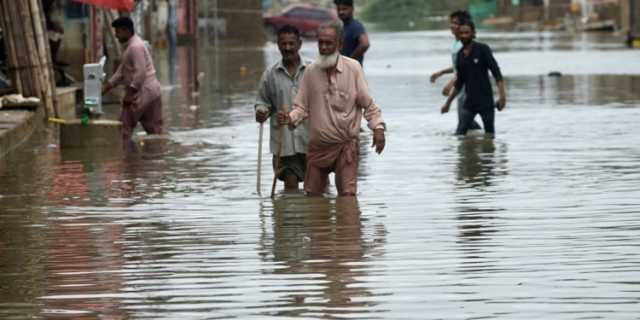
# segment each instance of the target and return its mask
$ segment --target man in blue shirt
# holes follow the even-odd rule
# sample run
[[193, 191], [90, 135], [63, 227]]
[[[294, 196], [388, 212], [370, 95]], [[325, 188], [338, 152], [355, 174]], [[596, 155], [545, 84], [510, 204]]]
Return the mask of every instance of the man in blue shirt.
[[355, 59], [362, 65], [363, 63], [365, 53], [369, 47], [369, 40], [364, 27], [361, 22], [353, 18], [354, 7], [353, 6], [353, 0], [334, 0], [339, 18], [341, 19], [344, 25], [344, 39], [342, 48], [340, 52], [343, 55]]

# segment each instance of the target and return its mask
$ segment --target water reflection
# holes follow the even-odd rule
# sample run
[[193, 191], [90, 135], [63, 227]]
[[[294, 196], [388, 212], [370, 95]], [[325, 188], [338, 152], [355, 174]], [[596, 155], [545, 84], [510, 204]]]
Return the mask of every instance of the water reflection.
[[[458, 149], [457, 180], [456, 205], [458, 226], [458, 241], [459, 249], [463, 255], [462, 263], [459, 267], [460, 272], [486, 272], [495, 265], [495, 261], [487, 258], [487, 254], [491, 251], [490, 239], [499, 229], [495, 221], [504, 209], [490, 205], [490, 200], [495, 194], [494, 187], [498, 180], [498, 176], [507, 175], [505, 154], [497, 155], [496, 140], [488, 137], [466, 137], [461, 139]], [[503, 146], [501, 152], [505, 153], [507, 148]]]
[[[367, 242], [363, 224], [363, 219], [357, 198], [353, 197], [342, 197], [335, 199], [316, 197], [305, 197], [300, 194], [296, 199], [279, 199], [273, 202], [273, 237], [263, 236], [264, 258], [284, 266], [273, 271], [277, 275], [286, 275], [298, 280], [300, 275], [305, 276], [303, 283], [289, 287], [277, 303], [281, 306], [275, 316], [308, 316], [320, 314], [333, 318], [342, 314], [369, 319], [377, 317], [368, 313], [367, 308], [377, 305], [366, 298], [373, 295], [363, 278], [368, 276], [367, 265], [368, 256], [384, 242], [384, 232], [374, 232], [373, 239]], [[266, 207], [261, 214], [270, 214]]]
[[100, 205], [106, 204], [110, 193], [112, 180], [118, 180], [124, 168], [121, 163], [122, 153], [121, 148], [96, 148], [90, 154], [83, 149], [66, 149], [60, 152], [52, 153], [57, 165], [51, 168], [50, 174], [51, 178], [46, 200], [59, 206], [77, 206]]
[[503, 154], [499, 156], [496, 155], [496, 145], [495, 140], [489, 137], [474, 137], [470, 136], [461, 139], [458, 149], [458, 159], [456, 175], [458, 181], [457, 185], [461, 188], [472, 188], [481, 189], [485, 187], [490, 187], [497, 176], [507, 174], [505, 170], [506, 166], [506, 158], [503, 153], [506, 153], [506, 146], [503, 146], [501, 151]]
[[38, 302], [38, 298], [46, 292], [46, 284], [44, 277], [46, 267], [44, 263], [46, 259], [45, 237], [42, 231], [42, 226], [44, 222], [44, 217], [38, 209], [26, 208], [23, 202], [22, 209], [8, 209], [10, 200], [0, 198], [0, 207], [4, 207], [0, 212], [0, 319], [34, 319], [39, 318], [43, 308]]
[[166, 157], [169, 143], [165, 138], [152, 136], [130, 142], [128, 148], [124, 151], [118, 148], [97, 148], [88, 153], [83, 149], [72, 149], [62, 150], [56, 157], [59, 164], [52, 168], [50, 173], [51, 179], [47, 194], [47, 201], [58, 206], [95, 206], [112, 205], [121, 206], [126, 205], [131, 206], [158, 197], [162, 197], [167, 188], [165, 181], [172, 177], [156, 174], [170, 170], [171, 157]]
[[[513, 99], [513, 106], [522, 107], [531, 107], [567, 105], [600, 105], [615, 104], [620, 105], [636, 103], [638, 98], [635, 90], [640, 84], [640, 77], [634, 76], [602, 75], [598, 76], [588, 75], [565, 75], [558, 77], [550, 77], [546, 75], [541, 75], [536, 77], [510, 77], [509, 86], [510, 95]], [[538, 92], [533, 96], [531, 92]]]
[[213, 47], [206, 44], [198, 48], [179, 46], [174, 50], [161, 51], [156, 54], [158, 58], [155, 62], [158, 67], [159, 78], [161, 82], [171, 84], [165, 89], [168, 94], [164, 97], [170, 110], [166, 110], [165, 120], [170, 131], [181, 131], [187, 129], [192, 129], [225, 126], [231, 125], [229, 110], [240, 105], [252, 105], [255, 99], [255, 91], [260, 77], [265, 67], [265, 54], [261, 47], [236, 47], [231, 44], [221, 41], [218, 46]]
[[70, 221], [53, 221], [48, 225], [46, 241], [51, 244], [47, 249], [47, 269], [46, 274], [47, 296], [43, 298], [45, 310], [42, 314], [46, 317], [61, 317], [80, 320], [89, 319], [126, 319], [127, 315], [120, 298], [110, 297], [123, 290], [126, 286], [122, 271], [126, 261], [124, 254], [124, 226], [104, 220], [97, 223], [91, 219], [79, 219]]

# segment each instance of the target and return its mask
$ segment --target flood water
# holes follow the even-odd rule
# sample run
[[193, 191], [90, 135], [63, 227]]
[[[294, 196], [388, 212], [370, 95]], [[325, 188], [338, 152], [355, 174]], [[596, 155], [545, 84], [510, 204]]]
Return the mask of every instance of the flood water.
[[[315, 198], [279, 193], [273, 202], [268, 196], [272, 176], [269, 161], [262, 162], [262, 197], [255, 193], [258, 132], [252, 108], [257, 81], [265, 66], [279, 58], [274, 43], [261, 48], [212, 48], [195, 53], [180, 47], [175, 54], [156, 52], [156, 62], [164, 87], [165, 116], [170, 134], [169, 142], [138, 144], [138, 151], [122, 154], [108, 150], [61, 150], [46, 132], [0, 161], [0, 319], [569, 319], [640, 319], [640, 148], [638, 140], [640, 117], [640, 51], [626, 50], [620, 40], [604, 35], [570, 35], [551, 33], [480, 33], [479, 40], [492, 45], [507, 81], [508, 108], [497, 116], [495, 141], [476, 136], [462, 139], [452, 135], [456, 124], [455, 112], [440, 116], [442, 78], [437, 85], [429, 85], [428, 74], [449, 64], [450, 35], [445, 31], [371, 34], [372, 47], [364, 62], [369, 84], [388, 125], [387, 148], [380, 157], [370, 150], [371, 134], [363, 132], [358, 198]], [[191, 82], [202, 71], [201, 95], [192, 95]], [[304, 44], [304, 55], [315, 57], [315, 43]], [[549, 71], [563, 72], [563, 77], [546, 77]], [[263, 159], [270, 159], [265, 141]]]

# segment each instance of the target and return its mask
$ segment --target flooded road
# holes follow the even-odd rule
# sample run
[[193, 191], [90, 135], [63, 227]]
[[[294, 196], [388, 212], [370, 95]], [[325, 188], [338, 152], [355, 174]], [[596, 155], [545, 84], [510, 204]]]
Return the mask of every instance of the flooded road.
[[[125, 155], [109, 150], [60, 150], [54, 145], [41, 144], [46, 134], [0, 161], [0, 319], [447, 319], [637, 319], [640, 312], [640, 149], [637, 136], [640, 117], [640, 51], [627, 51], [616, 41], [593, 36], [526, 33], [480, 33], [479, 40], [492, 45], [507, 81], [508, 109], [496, 116], [496, 140], [455, 137], [456, 113], [438, 114], [444, 100], [439, 91], [445, 80], [431, 86], [428, 75], [448, 65], [449, 33], [443, 32], [371, 33], [372, 48], [364, 63], [370, 86], [388, 124], [387, 148], [381, 157], [372, 153], [370, 133], [363, 133], [358, 199], [307, 198], [299, 194], [278, 195], [275, 201], [255, 194], [258, 131], [252, 108], [257, 81], [264, 67], [279, 58], [275, 45], [252, 49], [227, 48], [218, 54], [211, 48], [196, 55], [183, 47], [170, 57], [163, 51], [155, 55], [164, 90], [165, 113], [172, 140], [163, 145], [146, 144]], [[193, 95], [189, 85], [199, 72], [205, 72], [200, 95]], [[272, 170], [264, 163], [262, 193], [268, 194]], [[315, 57], [315, 45], [307, 42], [303, 49], [306, 56]], [[565, 74], [561, 77], [546, 77], [551, 70]]]

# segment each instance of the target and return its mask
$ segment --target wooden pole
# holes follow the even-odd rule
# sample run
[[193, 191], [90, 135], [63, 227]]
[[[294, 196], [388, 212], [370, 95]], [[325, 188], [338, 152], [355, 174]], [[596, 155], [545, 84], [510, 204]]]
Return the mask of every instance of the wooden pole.
[[260, 122], [259, 132], [258, 153], [257, 175], [257, 185], [256, 189], [259, 196], [261, 196], [261, 178], [262, 156], [262, 152], [263, 136], [264, 122]]
[[632, 36], [638, 36], [638, 32], [640, 32], [640, 28], [638, 28], [637, 21], [637, 15], [640, 8], [639, 7], [638, 0], [631, 0], [630, 3], [630, 15], [629, 19], [630, 19], [629, 23]]
[[[43, 98], [40, 96], [42, 85], [39, 72], [40, 66], [40, 60], [37, 55], [37, 50], [35, 44], [35, 36], [31, 20], [32, 18], [28, 3], [23, 1], [16, 1], [19, 8], [19, 13], [21, 17], [21, 23], [23, 27], [26, 47], [27, 47], [27, 51], [22, 53], [28, 55], [28, 68], [32, 75], [31, 84], [31, 92], [30, 96], [37, 96]], [[47, 116], [52, 114], [47, 109]]]
[[1, 1], [0, 6], [1, 11], [0, 16], [3, 28], [8, 58], [8, 63], [13, 87], [21, 94], [26, 97], [39, 97], [46, 111], [46, 117], [57, 115], [55, 104], [55, 87], [49, 48], [44, 17], [39, 0], [24, 0], [22, 1]]
[[284, 134], [284, 125], [279, 126], [279, 137], [278, 152], [277, 152], [275, 165], [274, 172], [274, 176], [272, 184], [271, 195], [272, 200], [275, 196], [275, 189], [276, 187], [280, 164], [280, 160], [282, 153]]
[[31, 93], [30, 84], [32, 81], [28, 68], [30, 68], [27, 57], [25, 54], [26, 50], [24, 38], [25, 33], [22, 25], [20, 22], [20, 18], [15, 16], [18, 11], [17, 2], [13, 1], [4, 1], [6, 12], [7, 23], [9, 26], [9, 32], [6, 36], [10, 38], [13, 44], [12, 57], [10, 58], [10, 62], [14, 62], [9, 66], [9, 70], [16, 73], [17, 82], [16, 85], [16, 89], [18, 89], [18, 93], [28, 96], [32, 96]]
[[23, 91], [20, 73], [15, 68], [18, 64], [16, 50], [16, 44], [13, 37], [14, 33], [13, 29], [12, 20], [10, 17], [10, 10], [9, 3], [11, 2], [0, 1], [0, 5], [2, 25], [4, 32], [4, 40], [7, 53], [9, 72], [13, 87], [19, 92]]
[[37, 48], [38, 58], [40, 67], [39, 69], [41, 84], [41, 92], [40, 96], [43, 98], [48, 115], [57, 117], [58, 113], [56, 103], [56, 96], [55, 92], [56, 88], [55, 84], [55, 80], [53, 76], [53, 70], [51, 53], [44, 19], [44, 13], [41, 9], [41, 4], [40, 0], [30, 0], [30, 4], [31, 14]]
[[17, 29], [13, 15], [16, 11], [16, 4], [12, 1], [3, 1], [4, 7], [4, 20], [6, 21], [7, 29], [4, 36], [6, 37], [10, 45], [9, 56], [9, 71], [14, 75], [15, 79], [14, 85], [18, 92], [23, 92], [26, 90], [22, 86], [22, 84], [25, 80], [22, 75], [22, 70], [19, 68], [22, 64], [22, 55], [18, 55], [18, 51], [20, 51], [22, 45], [22, 41], [16, 41], [15, 35], [20, 32]]
[[[46, 22], [45, 13], [42, 6], [40, 6], [40, 11], [39, 9], [41, 27], [43, 28], [44, 32], [43, 31], [44, 36], [42, 39], [44, 48], [45, 48], [44, 52], [46, 71], [49, 76], [48, 86], [51, 88], [51, 101], [55, 115], [59, 117], [58, 101], [57, 97], [55, 72], [53, 68], [53, 58], [51, 52], [50, 44], [48, 40], [48, 36], [46, 32]], [[38, 1], [37, 3], [41, 5], [43, 2]]]
[[[280, 163], [280, 159], [282, 154], [284, 135], [284, 133], [285, 125], [280, 125], [279, 130], [279, 141], [275, 167], [274, 172], [274, 176], [272, 186], [271, 194], [271, 198], [273, 199], [275, 195], [275, 189], [277, 181], [277, 177], [279, 172]], [[282, 110], [288, 113], [288, 109], [286, 105], [283, 105], [281, 109]]]

